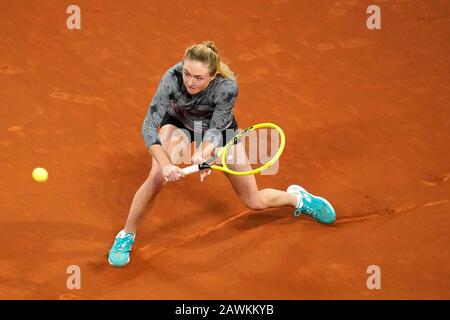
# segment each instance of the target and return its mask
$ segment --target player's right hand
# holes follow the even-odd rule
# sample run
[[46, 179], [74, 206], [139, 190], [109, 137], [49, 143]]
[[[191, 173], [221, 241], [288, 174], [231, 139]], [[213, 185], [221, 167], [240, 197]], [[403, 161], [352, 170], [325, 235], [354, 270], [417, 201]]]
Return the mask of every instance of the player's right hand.
[[165, 181], [172, 182], [180, 181], [181, 179], [185, 177], [185, 175], [181, 169], [181, 168], [172, 164], [168, 164], [163, 166], [162, 167], [162, 174], [165, 180]]

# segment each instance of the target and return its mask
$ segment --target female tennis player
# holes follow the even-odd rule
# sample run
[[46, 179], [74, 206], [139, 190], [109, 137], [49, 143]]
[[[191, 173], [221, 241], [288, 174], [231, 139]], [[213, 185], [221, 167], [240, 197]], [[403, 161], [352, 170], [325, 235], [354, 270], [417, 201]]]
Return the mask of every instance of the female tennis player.
[[[235, 135], [238, 125], [234, 116], [233, 109], [238, 93], [238, 86], [233, 73], [221, 60], [218, 50], [213, 42], [207, 41], [202, 43], [188, 47], [181, 61], [169, 69], [165, 74], [150, 105], [142, 127], [142, 133], [145, 144], [152, 157], [152, 164], [149, 176], [137, 191], [132, 202], [124, 229], [118, 233], [108, 255], [108, 261], [112, 266], [121, 267], [129, 263], [132, 246], [135, 240], [137, 228], [150, 210], [157, 195], [167, 183], [179, 181], [185, 177], [182, 169], [176, 165], [184, 154], [190, 150], [191, 141], [197, 141], [192, 161], [196, 163], [201, 163], [210, 158], [217, 147], [222, 147]], [[335, 211], [329, 202], [323, 198], [311, 194], [298, 185], [291, 185], [284, 191], [269, 188], [259, 190], [254, 175], [239, 176], [225, 173], [234, 190], [244, 204], [251, 210], [260, 210], [288, 205], [294, 208], [293, 215], [297, 217], [303, 212], [321, 223], [330, 224], [335, 221]], [[229, 164], [230, 169], [237, 171], [252, 171], [249, 163]], [[210, 174], [211, 170], [202, 170], [199, 175], [202, 182]]]

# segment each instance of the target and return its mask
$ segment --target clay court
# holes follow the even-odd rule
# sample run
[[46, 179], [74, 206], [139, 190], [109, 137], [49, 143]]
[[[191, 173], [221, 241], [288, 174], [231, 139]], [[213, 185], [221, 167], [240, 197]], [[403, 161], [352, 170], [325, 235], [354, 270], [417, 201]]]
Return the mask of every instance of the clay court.
[[[450, 45], [450, 7], [447, 1], [392, 0], [290, 1], [286, 0], [198, 1], [190, 5], [185, 1], [76, 1], [81, 9], [81, 30], [66, 29], [68, 1], [23, 1], [4, 0], [0, 2], [0, 160], [2, 166], [0, 184], [0, 299], [450, 299], [450, 130]], [[196, 175], [165, 187], [150, 214], [139, 229], [130, 265], [121, 269], [110, 267], [105, 257], [117, 232], [123, 227], [133, 196], [150, 171], [151, 157], [144, 147], [140, 126], [163, 73], [181, 59], [187, 45], [214, 39], [227, 63], [238, 76], [239, 96], [234, 111], [240, 127], [268, 121], [278, 124], [286, 132], [286, 145], [277, 175], [256, 177], [260, 188], [270, 187], [284, 189], [293, 182], [327, 198], [336, 209], [337, 219], [332, 226], [321, 225], [305, 215], [294, 219], [291, 207], [251, 212], [241, 203], [223, 174], [215, 172], [202, 185]], [[382, 30], [368, 30], [366, 8], [373, 3], [382, 7]], [[81, 270], [81, 290], [68, 290], [66, 267], [77, 264]], [[369, 265], [379, 265], [381, 272], [381, 289], [369, 290], [366, 284]], [[47, 183], [36, 183], [31, 176], [32, 169], [41, 166], [50, 172]]]

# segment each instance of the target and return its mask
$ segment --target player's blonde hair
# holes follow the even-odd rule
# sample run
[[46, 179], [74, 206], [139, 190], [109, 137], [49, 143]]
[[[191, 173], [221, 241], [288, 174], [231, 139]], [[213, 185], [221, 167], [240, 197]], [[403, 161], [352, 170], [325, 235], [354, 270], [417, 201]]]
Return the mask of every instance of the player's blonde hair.
[[221, 61], [221, 58], [218, 50], [213, 41], [205, 41], [201, 43], [191, 46], [186, 49], [183, 59], [183, 63], [186, 59], [190, 60], [197, 61], [209, 66], [210, 75], [218, 74], [225, 78], [227, 78], [235, 80], [235, 75], [227, 65]]

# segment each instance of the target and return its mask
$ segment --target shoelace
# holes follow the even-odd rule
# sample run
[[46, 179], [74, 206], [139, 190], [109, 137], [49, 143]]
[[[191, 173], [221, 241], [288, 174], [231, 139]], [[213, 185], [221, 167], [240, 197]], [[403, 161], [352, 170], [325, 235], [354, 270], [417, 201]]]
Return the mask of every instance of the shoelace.
[[301, 211], [303, 213], [305, 213], [315, 218], [317, 213], [316, 208], [313, 207], [309, 205], [304, 203], [302, 208]]
[[133, 236], [131, 235], [127, 235], [123, 238], [118, 238], [115, 245], [114, 246], [115, 250], [119, 252], [128, 252], [133, 242]]
[[330, 212], [327, 206], [321, 201], [317, 200], [313, 200], [313, 205], [307, 206], [307, 208], [305, 211], [301, 210], [305, 212], [311, 216], [316, 219], [324, 220], [328, 220]]
[[[317, 210], [317, 209], [314, 204], [315, 199], [314, 199], [310, 196], [305, 196], [302, 192], [301, 195], [304, 200], [303, 201], [303, 205], [300, 210], [301, 214], [305, 213], [313, 217], [314, 218], [316, 218]], [[311, 199], [311, 202], [307, 202], [306, 198]]]

